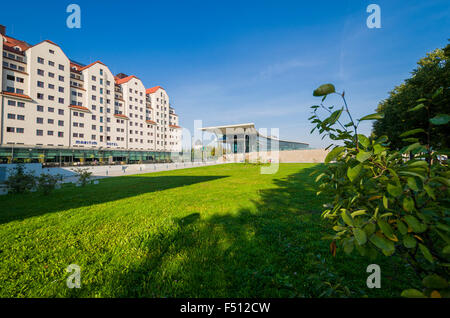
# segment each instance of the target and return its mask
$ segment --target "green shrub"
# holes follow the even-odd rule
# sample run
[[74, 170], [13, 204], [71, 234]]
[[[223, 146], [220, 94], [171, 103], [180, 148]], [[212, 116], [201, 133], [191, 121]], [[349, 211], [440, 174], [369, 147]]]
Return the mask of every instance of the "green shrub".
[[91, 171], [90, 173], [88, 168], [77, 168], [72, 170], [77, 174], [78, 180], [78, 181], [82, 187], [89, 183], [92, 173]]
[[[361, 121], [379, 119], [384, 115], [379, 113], [366, 116], [355, 122], [350, 113], [343, 93], [336, 93], [333, 84], [327, 84], [314, 91], [314, 96], [322, 96], [322, 103], [311, 107], [314, 114], [310, 119], [322, 136], [328, 136], [334, 143], [327, 148], [332, 148], [325, 160], [329, 168], [314, 179], [319, 183], [319, 193], [326, 192], [333, 197], [333, 201], [326, 204], [322, 216], [331, 222], [336, 233], [331, 236], [331, 249], [334, 254], [337, 247], [342, 248], [345, 253], [349, 254], [356, 250], [362, 255], [373, 259], [380, 255], [389, 256], [398, 255], [411, 265], [419, 276], [424, 279], [424, 289], [420, 291], [416, 289], [406, 290], [402, 295], [407, 297], [416, 296], [438, 297], [448, 295], [449, 268], [450, 262], [450, 173], [448, 167], [448, 152], [433, 149], [429, 144], [422, 144], [415, 136], [423, 133], [428, 141], [432, 125], [448, 125], [450, 115], [442, 114], [428, 119], [428, 129], [414, 129], [400, 134], [408, 145], [398, 151], [390, 148], [388, 139], [385, 135], [375, 139], [358, 133], [358, 126]], [[337, 110], [332, 107], [325, 107], [323, 103], [329, 94], [337, 94], [342, 98], [343, 107]], [[420, 98], [410, 112], [425, 108], [442, 93], [443, 89], [439, 89], [430, 99]], [[319, 111], [327, 111], [329, 116], [322, 120]], [[347, 113], [348, 123], [343, 122], [343, 112]]]
[[42, 191], [44, 195], [47, 195], [51, 193], [55, 188], [57, 183], [62, 180], [62, 176], [60, 175], [42, 174], [37, 178], [38, 186], [38, 190]]
[[9, 176], [5, 183], [7, 186], [9, 191], [13, 193], [24, 193], [29, 191], [35, 187], [36, 182], [36, 178], [31, 174], [26, 172], [23, 164], [18, 164], [14, 169], [14, 173]]

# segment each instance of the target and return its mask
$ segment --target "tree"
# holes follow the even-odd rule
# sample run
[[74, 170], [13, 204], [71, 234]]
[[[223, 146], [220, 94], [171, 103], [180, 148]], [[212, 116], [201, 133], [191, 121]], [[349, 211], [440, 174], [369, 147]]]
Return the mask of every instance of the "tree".
[[[411, 78], [408, 79], [391, 91], [388, 98], [380, 103], [376, 112], [384, 113], [384, 117], [376, 121], [373, 126], [373, 137], [379, 137], [386, 134], [390, 142], [390, 147], [394, 149], [400, 149], [408, 145], [407, 141], [402, 140], [401, 133], [407, 131], [414, 129], [422, 129], [427, 132], [430, 128], [430, 141], [426, 140], [427, 136], [423, 134], [416, 136], [421, 143], [428, 144], [434, 149], [448, 149], [450, 146], [450, 130], [448, 125], [431, 126], [428, 118], [432, 118], [438, 115], [447, 113], [450, 105], [450, 64], [448, 63], [450, 56], [450, 44], [443, 49], [437, 49], [418, 61], [418, 67], [413, 70]], [[424, 98], [433, 101], [426, 106], [413, 112], [409, 111], [417, 105], [417, 100]], [[443, 92], [436, 98], [432, 98], [433, 94], [441, 87]]]

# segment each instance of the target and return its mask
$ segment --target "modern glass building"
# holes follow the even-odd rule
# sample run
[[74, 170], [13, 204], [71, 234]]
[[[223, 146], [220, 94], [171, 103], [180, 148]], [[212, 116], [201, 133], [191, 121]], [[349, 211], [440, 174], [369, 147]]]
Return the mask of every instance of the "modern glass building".
[[226, 150], [227, 153], [248, 153], [253, 152], [276, 151], [296, 150], [307, 149], [309, 148], [309, 144], [301, 142], [282, 140], [276, 137], [270, 136], [266, 136], [256, 129], [254, 123], [245, 123], [247, 124], [228, 125], [224, 126], [208, 127], [201, 128], [201, 130], [207, 132], [215, 134], [217, 138], [218, 147]]

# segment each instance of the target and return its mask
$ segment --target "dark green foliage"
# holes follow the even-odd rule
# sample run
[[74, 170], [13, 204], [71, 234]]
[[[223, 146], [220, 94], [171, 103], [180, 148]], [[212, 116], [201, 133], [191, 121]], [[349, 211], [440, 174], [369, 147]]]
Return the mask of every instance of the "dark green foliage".
[[[377, 120], [373, 126], [373, 132], [375, 137], [388, 136], [391, 148], [396, 149], [400, 149], [410, 143], [401, 139], [400, 133], [414, 129], [420, 128], [426, 131], [429, 129], [429, 118], [435, 118], [433, 124], [441, 122], [448, 122], [448, 117], [446, 117], [450, 107], [450, 44], [443, 49], [438, 49], [428, 54], [417, 63], [418, 67], [412, 72], [412, 76], [394, 89], [386, 100], [382, 101], [379, 105], [377, 111], [384, 114], [384, 118]], [[450, 149], [450, 129], [448, 125], [440, 126], [431, 126], [430, 139], [428, 143], [424, 134], [419, 134], [415, 137], [423, 144], [429, 143], [432, 148], [439, 149]]]
[[37, 178], [38, 186], [37, 184], [38, 190], [39, 190], [45, 195], [47, 195], [51, 193], [55, 188], [58, 182], [62, 180], [62, 178], [60, 175], [42, 174]]
[[35, 177], [31, 174], [26, 172], [23, 164], [18, 164], [14, 169], [14, 173], [9, 176], [5, 183], [7, 186], [9, 191], [13, 193], [24, 193], [29, 191], [33, 189], [36, 183]]

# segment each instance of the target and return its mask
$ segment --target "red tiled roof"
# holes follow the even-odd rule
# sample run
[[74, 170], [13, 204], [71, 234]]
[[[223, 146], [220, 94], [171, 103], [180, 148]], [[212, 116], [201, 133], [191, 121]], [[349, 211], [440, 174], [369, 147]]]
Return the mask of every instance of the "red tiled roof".
[[182, 127], [175, 125], [169, 125], [170, 128], [176, 128], [177, 129], [182, 128]]
[[121, 117], [119, 118], [129, 119], [126, 115], [120, 114], [114, 114], [115, 117]]
[[27, 95], [15, 93], [4, 91], [2, 93], [3, 95], [7, 95], [21, 98], [31, 100], [33, 99]]
[[118, 78], [116, 75], [115, 80], [116, 84], [121, 85], [119, 84], [123, 84], [127, 82], [133, 78], [140, 79], [136, 77], [137, 76], [132, 75], [124, 78]]
[[77, 71], [80, 71], [82, 67], [82, 66], [72, 62], [70, 62], [70, 68], [73, 69], [71, 68], [75, 67]]
[[4, 35], [4, 37], [6, 40], [3, 45], [10, 48], [19, 47], [21, 51], [24, 51], [28, 49], [31, 45], [24, 41], [21, 41], [11, 37]]
[[83, 71], [85, 69], [89, 68], [94, 65], [98, 63], [103, 65], [106, 66], [105, 64], [100, 61], [96, 61], [86, 66], [80, 68], [79, 71]]
[[163, 89], [164, 91], [164, 88], [160, 86], [156, 86], [151, 88], [150, 88], [146, 90], [146, 94], [150, 94], [154, 93], [159, 89]]
[[70, 108], [78, 109], [78, 110], [90, 112], [90, 111], [87, 107], [76, 105], [69, 105]]
[[152, 124], [156, 124], [157, 123], [151, 120], [146, 120], [146, 123]]

